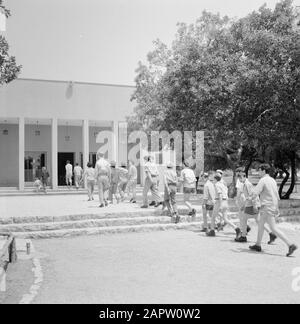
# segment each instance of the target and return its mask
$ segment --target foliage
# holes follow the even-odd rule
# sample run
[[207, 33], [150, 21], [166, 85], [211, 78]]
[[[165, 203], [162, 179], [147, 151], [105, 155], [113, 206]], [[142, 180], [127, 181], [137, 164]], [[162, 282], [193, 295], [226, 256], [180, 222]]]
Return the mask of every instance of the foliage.
[[[15, 57], [9, 55], [9, 46], [5, 38], [1, 35], [0, 36], [0, 86], [4, 84], [4, 83], [8, 83], [14, 80], [18, 75], [21, 69], [21, 66], [17, 65], [16, 62]], [[0, 11], [4, 13], [8, 19], [9, 15], [10, 17], [10, 11], [4, 7], [2, 0], [0, 0]]]
[[[288, 156], [299, 149], [300, 128], [299, 90], [300, 78], [299, 58], [300, 41], [299, 30], [295, 26], [296, 15], [291, 0], [282, 0], [273, 11], [264, 6], [242, 19], [234, 20], [204, 11], [199, 19], [193, 25], [180, 24], [174, 41], [170, 49], [159, 41], [155, 41], [155, 49], [148, 56], [148, 64], [139, 64], [136, 80], [137, 88], [133, 97], [138, 103], [134, 114], [130, 119], [135, 125], [146, 129], [175, 130], [206, 130], [206, 153], [224, 158], [233, 171], [241, 162], [247, 163], [258, 158], [266, 160], [263, 152], [270, 151], [286, 152]], [[243, 160], [247, 157], [248, 161]]]

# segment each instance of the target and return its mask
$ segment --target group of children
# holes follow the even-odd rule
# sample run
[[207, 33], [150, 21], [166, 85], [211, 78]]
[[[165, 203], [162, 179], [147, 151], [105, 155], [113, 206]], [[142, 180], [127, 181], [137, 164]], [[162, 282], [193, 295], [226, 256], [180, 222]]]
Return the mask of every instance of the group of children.
[[41, 170], [37, 170], [38, 175], [37, 173], [34, 183], [35, 191], [37, 193], [42, 190], [46, 195], [47, 191], [47, 187], [50, 177], [50, 175], [46, 167], [42, 167], [42, 169]]
[[[128, 170], [126, 163], [122, 162], [118, 168], [116, 161], [112, 161], [106, 166], [102, 168], [101, 165], [101, 158], [96, 165], [96, 170], [94, 169], [92, 164], [90, 163], [87, 164], [87, 169], [84, 171], [81, 182], [86, 181], [87, 185], [88, 195], [88, 201], [94, 200], [94, 193], [95, 185], [98, 184], [99, 194], [101, 190], [101, 199], [102, 201], [100, 207], [103, 207], [109, 203], [113, 203], [114, 200], [118, 203], [125, 200], [127, 193], [131, 203], [136, 203], [137, 170], [133, 162], [129, 160], [129, 165]], [[106, 193], [108, 190], [108, 199], [106, 199]], [[100, 172], [98, 169], [105, 170]]]

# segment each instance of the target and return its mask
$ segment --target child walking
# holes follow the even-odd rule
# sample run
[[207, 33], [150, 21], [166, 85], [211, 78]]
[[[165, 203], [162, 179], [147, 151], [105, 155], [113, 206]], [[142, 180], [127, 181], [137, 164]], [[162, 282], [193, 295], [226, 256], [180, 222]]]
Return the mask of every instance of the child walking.
[[174, 217], [175, 223], [178, 223], [180, 219], [178, 213], [176, 201], [176, 196], [178, 179], [177, 174], [173, 167], [172, 163], [168, 163], [167, 165], [167, 169], [164, 174], [164, 204], [168, 209], [168, 210], [172, 217]]
[[92, 163], [88, 162], [90, 163], [87, 163], [87, 168], [84, 172], [82, 178], [83, 182], [85, 179], [87, 183], [88, 197], [88, 201], [90, 201], [94, 200], [93, 196], [95, 185], [96, 180], [95, 177], [95, 170], [93, 167]]
[[118, 193], [118, 187], [120, 180], [120, 173], [119, 168], [116, 168], [116, 163], [117, 162], [113, 161], [110, 163], [111, 171], [110, 181], [109, 196], [109, 200], [112, 205], [114, 197], [115, 198], [118, 204], [120, 201], [120, 197]]
[[211, 227], [210, 231], [207, 232], [207, 236], [211, 237], [215, 236], [215, 220], [217, 215], [219, 214], [224, 219], [225, 223], [229, 225], [234, 229], [236, 233], [236, 237], [239, 237], [241, 231], [240, 230], [237, 226], [228, 219], [228, 214], [227, 216], [228, 210], [228, 189], [226, 185], [222, 182], [222, 178], [220, 174], [217, 173], [214, 178], [215, 178], [216, 182], [215, 186], [216, 194], [216, 201], [211, 219]]
[[128, 181], [128, 173], [127, 166], [125, 162], [122, 162], [120, 168], [118, 168], [119, 172], [119, 181], [118, 188], [122, 203], [125, 199], [125, 194]]
[[184, 168], [181, 172], [180, 180], [183, 184], [184, 202], [187, 207], [188, 207], [189, 211], [188, 216], [196, 217], [196, 211], [193, 207], [191, 202], [190, 201], [191, 194], [195, 194], [195, 188], [196, 178], [194, 172], [190, 167], [188, 162], [186, 160], [184, 163]]

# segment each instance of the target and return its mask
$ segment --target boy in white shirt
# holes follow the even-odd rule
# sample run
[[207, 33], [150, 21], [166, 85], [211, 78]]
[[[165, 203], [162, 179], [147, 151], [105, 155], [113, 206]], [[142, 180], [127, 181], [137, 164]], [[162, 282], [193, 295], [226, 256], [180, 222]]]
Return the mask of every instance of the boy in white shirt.
[[74, 168], [74, 181], [76, 189], [78, 190], [79, 188], [83, 173], [83, 171], [81, 167], [77, 162], [76, 165]]
[[262, 164], [259, 169], [259, 173], [261, 178], [258, 183], [254, 190], [253, 194], [253, 198], [258, 197], [260, 198], [261, 207], [260, 212], [260, 217], [258, 225], [258, 230], [257, 241], [255, 245], [249, 247], [252, 251], [260, 252], [262, 251], [261, 246], [262, 239], [264, 231], [264, 226], [267, 221], [273, 233], [285, 243], [288, 247], [288, 252], [285, 256], [289, 257], [296, 251], [298, 247], [290, 241], [282, 231], [277, 227], [276, 223], [276, 219], [279, 215], [279, 202], [280, 198], [278, 193], [277, 184], [275, 180], [269, 175], [271, 170], [270, 165], [266, 164]]
[[205, 182], [203, 190], [203, 202], [202, 206], [203, 214], [203, 228], [200, 232], [207, 232], [208, 230], [208, 222], [207, 215], [209, 215], [211, 219], [213, 212], [213, 210], [215, 202], [215, 190], [213, 182], [213, 174], [214, 173], [210, 172], [209, 173], [205, 173], [203, 174], [203, 178]]
[[183, 184], [184, 202], [187, 207], [188, 207], [189, 211], [188, 215], [194, 217], [196, 216], [196, 209], [194, 209], [191, 202], [190, 201], [191, 194], [195, 194], [195, 187], [196, 179], [194, 171], [190, 168], [189, 164], [186, 160], [184, 163], [184, 168], [181, 172], [180, 180]]
[[66, 183], [69, 188], [69, 190], [72, 186], [73, 169], [73, 167], [70, 162], [71, 161], [67, 161], [66, 164], [65, 168], [66, 172]]
[[215, 176], [216, 182], [215, 186], [216, 192], [216, 202], [213, 214], [211, 220], [211, 229], [208, 233], [207, 231], [207, 236], [214, 237], [215, 235], [215, 219], [218, 214], [223, 217], [225, 223], [229, 225], [234, 229], [236, 233], [236, 237], [238, 237], [240, 233], [240, 229], [232, 222], [229, 219], [227, 215], [228, 211], [228, 190], [227, 186], [223, 184], [220, 174], [217, 173]]

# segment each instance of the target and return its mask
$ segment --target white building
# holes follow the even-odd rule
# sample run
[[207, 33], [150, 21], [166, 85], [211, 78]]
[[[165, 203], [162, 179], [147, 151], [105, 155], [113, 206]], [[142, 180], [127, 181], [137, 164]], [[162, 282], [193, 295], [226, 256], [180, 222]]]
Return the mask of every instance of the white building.
[[78, 163], [85, 167], [88, 161], [95, 162], [97, 152], [102, 144], [96, 143], [97, 134], [103, 130], [111, 130], [115, 133], [107, 158], [119, 161], [127, 161], [127, 148], [118, 146], [120, 133], [127, 116], [133, 112], [134, 103], [130, 99], [135, 87], [128, 86], [61, 81], [35, 80], [29, 79], [18, 79], [0, 88], [0, 187], [16, 187], [22, 190], [27, 186], [31, 186], [35, 178], [36, 171], [43, 166], [47, 167], [51, 176], [51, 186], [55, 189], [60, 185], [64, 185], [65, 164], [68, 159], [73, 164]]

